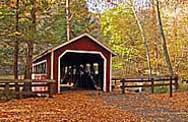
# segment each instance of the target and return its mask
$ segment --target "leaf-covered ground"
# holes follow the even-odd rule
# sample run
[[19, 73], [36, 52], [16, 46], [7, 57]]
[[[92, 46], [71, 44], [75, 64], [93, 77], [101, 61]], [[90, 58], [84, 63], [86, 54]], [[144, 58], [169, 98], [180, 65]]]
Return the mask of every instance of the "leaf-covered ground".
[[141, 121], [137, 116], [129, 112], [126, 112], [122, 110], [119, 110], [110, 106], [106, 104], [100, 99], [100, 95], [97, 93], [93, 91], [74, 91], [72, 92], [66, 92], [59, 95], [54, 96], [54, 98], [33, 98], [18, 100], [13, 100], [8, 102], [2, 103], [0, 103], [0, 122], [34, 122], [89, 122], [118, 122], [122, 121], [129, 122]]
[[188, 122], [188, 92], [181, 92], [179, 93], [174, 93], [172, 98], [169, 97], [169, 94], [153, 94], [133, 93], [128, 93], [124, 95], [117, 93], [112, 93], [104, 95], [102, 95], [101, 99], [102, 99], [108, 104], [111, 106], [113, 106], [122, 110], [128, 111], [138, 115], [139, 116], [143, 118], [142, 121], [147, 122]]
[[106, 93], [94, 91], [71, 91], [69, 92], [65, 92], [59, 95], [54, 96], [54, 98], [33, 98], [18, 100], [14, 100], [4, 103], [0, 103], [0, 122], [47, 122], [101, 122], [188, 122], [188, 92], [175, 93], [172, 98], [169, 98], [169, 94], [150, 94], [132, 93], [128, 93], [123, 95], [119, 93]]

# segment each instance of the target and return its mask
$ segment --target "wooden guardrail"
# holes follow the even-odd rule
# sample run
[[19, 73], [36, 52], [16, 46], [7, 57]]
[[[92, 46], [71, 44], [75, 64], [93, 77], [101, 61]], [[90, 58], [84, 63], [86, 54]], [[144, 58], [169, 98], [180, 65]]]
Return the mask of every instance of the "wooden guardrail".
[[117, 83], [117, 81], [119, 81], [123, 78], [115, 77], [117, 78], [113, 77], [112, 80], [115, 86]]
[[122, 79], [123, 78], [117, 77], [112, 77], [111, 81], [112, 79], [112, 92], [116, 87], [117, 89], [120, 82]]
[[[53, 90], [55, 81], [53, 80], [26, 80], [28, 79], [22, 80], [6, 79], [0, 79], [0, 89], [1, 93], [0, 94], [6, 97], [7, 99], [9, 95], [14, 95], [17, 97], [15, 98], [20, 98], [26, 96], [30, 96], [38, 94], [48, 94], [49, 97], [53, 97], [52, 96], [54, 92]], [[44, 90], [37, 90], [35, 89], [39, 88], [42, 87], [46, 89]]]
[[[176, 90], [178, 87], [178, 76], [161, 76], [159, 77], [143, 78], [125, 78], [121, 79], [120, 83], [121, 82], [122, 95], [123, 94], [125, 93], [125, 88], [138, 87], [151, 87], [151, 92], [154, 93], [154, 87], [159, 86], [169, 86], [170, 92], [170, 97], [172, 97], [173, 87], [174, 85]], [[130, 83], [142, 83], [142, 85], [138, 84], [131, 84], [130, 86]]]

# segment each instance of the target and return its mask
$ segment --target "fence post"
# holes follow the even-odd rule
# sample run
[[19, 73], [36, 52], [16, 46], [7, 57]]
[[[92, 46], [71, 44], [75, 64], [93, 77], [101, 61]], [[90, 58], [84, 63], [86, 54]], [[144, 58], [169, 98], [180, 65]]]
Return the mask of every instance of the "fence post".
[[125, 80], [123, 78], [121, 81], [122, 83], [122, 87], [121, 85], [122, 89], [122, 94], [126, 93], [125, 92]]
[[10, 92], [9, 89], [9, 82], [6, 82], [5, 85], [5, 89], [4, 90], [6, 98], [7, 99], [8, 99], [9, 93]]
[[48, 93], [50, 98], [54, 97], [53, 96], [53, 85], [54, 81], [53, 80], [49, 80], [48, 83]]
[[170, 97], [172, 97], [172, 76], [170, 76]]
[[20, 91], [19, 84], [17, 80], [15, 80], [15, 88], [16, 98], [19, 99], [20, 97]]
[[178, 88], [178, 75], [175, 75], [174, 79], [175, 81], [175, 90], [179, 89]]
[[23, 95], [24, 97], [28, 97], [32, 95], [32, 80], [30, 79], [25, 79], [24, 82], [23, 91]]
[[151, 92], [154, 93], [154, 78], [151, 78]]
[[111, 79], [112, 85], [111, 86], [113, 92], [114, 90], [114, 83], [113, 85], [114, 81], [113, 83], [113, 78]]

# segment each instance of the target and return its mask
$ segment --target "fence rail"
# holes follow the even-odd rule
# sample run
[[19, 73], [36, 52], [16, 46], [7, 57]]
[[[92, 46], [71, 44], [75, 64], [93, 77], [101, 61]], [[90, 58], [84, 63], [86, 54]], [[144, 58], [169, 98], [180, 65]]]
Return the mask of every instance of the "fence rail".
[[[17, 97], [15, 98], [20, 98], [24, 96], [27, 96], [39, 94], [48, 94], [49, 97], [53, 97], [52, 96], [54, 92], [54, 85], [55, 81], [53, 80], [26, 80], [28, 79], [22, 80], [6, 79], [0, 79], [0, 86], [1, 96], [5, 96], [7, 99], [9, 95], [14, 95]], [[43, 88], [46, 90], [41, 90], [38, 88]], [[37, 89], [39, 90], [36, 90]]]
[[[144, 87], [151, 87], [151, 92], [154, 93], [154, 87], [161, 86], [169, 86], [170, 96], [171, 97], [172, 97], [173, 89], [173, 85], [177, 91], [178, 87], [178, 76], [176, 75], [173, 76], [164, 76], [152, 77], [148, 77], [142, 78], [144, 77], [132, 78], [112, 78], [112, 82], [113, 80], [115, 85], [116, 85], [116, 82], [119, 81], [120, 81], [121, 85], [120, 87], [122, 91], [123, 95], [125, 93], [125, 89], [127, 88]], [[132, 83], [139, 83], [137, 84], [130, 84]], [[140, 84], [141, 83], [143, 84]]]

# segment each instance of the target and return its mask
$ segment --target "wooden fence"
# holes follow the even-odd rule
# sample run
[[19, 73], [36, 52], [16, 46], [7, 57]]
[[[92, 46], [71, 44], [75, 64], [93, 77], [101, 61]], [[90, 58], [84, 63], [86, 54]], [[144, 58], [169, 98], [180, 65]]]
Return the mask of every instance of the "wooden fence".
[[123, 79], [119, 77], [112, 77], [112, 91], [117, 88], [118, 88], [119, 84], [120, 86], [120, 81]]
[[[121, 86], [122, 91], [123, 95], [125, 92], [125, 88], [142, 87], [151, 87], [151, 92], [154, 93], [154, 87], [159, 86], [169, 86], [170, 96], [171, 97], [172, 97], [173, 87], [174, 85], [176, 90], [178, 87], [178, 77], [176, 76], [161, 76], [163, 77], [159, 77], [143, 78], [125, 78], [120, 81], [122, 85]], [[143, 83], [140, 85], [141, 84], [137, 85], [138, 84], [129, 85], [129, 83]]]
[[[0, 86], [1, 96], [6, 96], [4, 97], [8, 98], [8, 96], [15, 95], [17, 99], [18, 98], [21, 98], [25, 96], [30, 96], [40, 94], [48, 94], [49, 98], [50, 96], [51, 98], [54, 92], [54, 85], [55, 81], [53, 80], [22, 80], [6, 79], [0, 79]], [[40, 90], [40, 88], [43, 88], [43, 90]]]
[[113, 84], [112, 89], [117, 85], [117, 81], [119, 81], [121, 84], [120, 88], [121, 88], [123, 94], [125, 93], [125, 89], [128, 88], [145, 87], [151, 87], [151, 92], [154, 93], [154, 87], [161, 86], [169, 86], [170, 96], [171, 97], [172, 97], [173, 87], [174, 85], [175, 89], [178, 89], [178, 76], [176, 75], [173, 76], [161, 76], [146, 78], [112, 78]]

